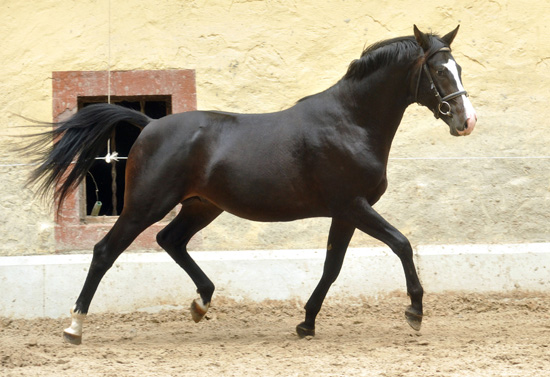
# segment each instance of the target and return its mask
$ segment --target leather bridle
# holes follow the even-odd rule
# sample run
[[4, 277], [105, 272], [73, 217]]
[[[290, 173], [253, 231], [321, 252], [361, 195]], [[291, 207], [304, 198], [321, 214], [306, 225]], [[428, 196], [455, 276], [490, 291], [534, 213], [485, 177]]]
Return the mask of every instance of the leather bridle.
[[450, 104], [447, 102], [462, 95], [468, 96], [468, 92], [464, 90], [455, 92], [446, 96], [442, 97], [439, 92], [435, 84], [431, 74], [429, 70], [427, 62], [432, 56], [439, 52], [449, 52], [452, 50], [448, 47], [444, 47], [440, 49], [433, 52], [425, 58], [421, 68], [419, 72], [416, 86], [415, 95], [415, 102], [418, 102], [418, 93], [423, 70], [424, 71], [429, 81], [431, 89], [438, 102], [438, 106], [436, 110], [434, 110], [434, 115], [436, 119], [440, 117], [440, 114], [445, 116], [452, 117], [451, 108]]

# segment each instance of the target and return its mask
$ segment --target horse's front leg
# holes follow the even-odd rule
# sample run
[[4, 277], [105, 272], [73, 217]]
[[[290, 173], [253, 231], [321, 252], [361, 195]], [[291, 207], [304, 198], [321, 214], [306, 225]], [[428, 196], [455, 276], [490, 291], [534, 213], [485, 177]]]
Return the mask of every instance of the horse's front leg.
[[365, 198], [358, 198], [349, 209], [345, 213], [358, 229], [383, 242], [389, 246], [392, 250], [401, 260], [406, 278], [407, 292], [411, 300], [411, 305], [406, 309], [405, 314], [408, 324], [415, 330], [420, 331], [423, 313], [422, 301], [423, 295], [423, 290], [417, 274], [413, 259], [413, 251], [408, 239], [374, 210]]
[[306, 313], [305, 321], [299, 324], [296, 328], [297, 333], [300, 337], [311, 336], [315, 336], [315, 320], [330, 287], [338, 276], [341, 269], [346, 251], [355, 229], [353, 226], [346, 222], [333, 219], [329, 234], [326, 257], [322, 276], [316, 288], [312, 294], [305, 307]]

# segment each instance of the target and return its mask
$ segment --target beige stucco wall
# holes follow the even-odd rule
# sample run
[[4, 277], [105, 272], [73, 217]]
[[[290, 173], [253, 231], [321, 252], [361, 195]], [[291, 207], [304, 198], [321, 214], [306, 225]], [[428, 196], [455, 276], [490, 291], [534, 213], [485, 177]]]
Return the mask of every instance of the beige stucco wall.
[[[30, 167], [16, 165], [30, 161], [8, 151], [15, 134], [26, 132], [16, 127], [27, 123], [15, 114], [35, 119], [52, 120], [52, 71], [91, 70], [196, 69], [198, 109], [216, 109], [240, 112], [268, 112], [286, 108], [302, 97], [326, 89], [343, 75], [350, 61], [358, 57], [364, 46], [382, 39], [411, 34], [413, 23], [424, 29], [446, 33], [460, 23], [462, 27], [453, 47], [456, 60], [463, 66], [463, 81], [480, 118], [475, 132], [467, 138], [452, 138], [443, 122], [436, 121], [428, 110], [413, 105], [408, 111], [394, 142], [392, 157], [428, 157], [421, 160], [391, 160], [389, 167], [390, 189], [375, 208], [408, 236], [413, 244], [550, 242], [547, 221], [550, 199], [549, 159], [438, 159], [444, 157], [550, 156], [547, 120], [550, 116], [548, 104], [550, 52], [548, 19], [550, 2], [461, 0], [452, 2], [307, 0], [301, 1], [110, 1], [1, 0], [0, 102], [0, 255], [41, 254], [54, 250], [52, 208], [34, 199], [32, 191], [21, 187]], [[329, 223], [326, 219], [307, 220], [288, 224], [251, 223], [225, 214], [202, 233], [201, 249], [323, 248]], [[353, 241], [354, 246], [376, 244], [368, 237], [357, 233]]]

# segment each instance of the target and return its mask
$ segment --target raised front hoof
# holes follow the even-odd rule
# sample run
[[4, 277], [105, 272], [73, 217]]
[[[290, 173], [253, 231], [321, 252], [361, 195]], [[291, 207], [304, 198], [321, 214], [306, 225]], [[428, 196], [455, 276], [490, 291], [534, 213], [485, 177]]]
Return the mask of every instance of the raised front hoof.
[[301, 338], [306, 338], [304, 337], [311, 336], [311, 337], [315, 336], [315, 328], [313, 328], [309, 326], [304, 323], [302, 323], [298, 325], [297, 324], [296, 329], [297, 335]]
[[63, 338], [65, 342], [75, 345], [80, 345], [82, 342], [82, 336], [72, 334], [66, 331], [64, 331], [63, 334]]
[[193, 301], [190, 308], [191, 313], [193, 321], [196, 323], [200, 322], [206, 314], [208, 310], [210, 304], [203, 304], [202, 299], [198, 298]]
[[408, 323], [414, 330], [419, 331], [420, 332], [423, 315], [417, 310], [411, 307], [408, 307], [405, 312], [405, 316]]

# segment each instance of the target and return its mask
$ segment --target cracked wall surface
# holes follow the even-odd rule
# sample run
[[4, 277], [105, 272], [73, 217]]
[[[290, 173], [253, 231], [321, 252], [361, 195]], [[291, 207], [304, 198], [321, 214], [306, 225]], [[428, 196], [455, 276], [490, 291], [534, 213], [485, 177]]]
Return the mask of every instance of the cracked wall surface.
[[[359, 56], [365, 46], [382, 39], [411, 34], [414, 23], [424, 30], [445, 33], [460, 24], [461, 28], [453, 46], [453, 54], [462, 68], [463, 82], [480, 117], [475, 132], [467, 138], [450, 137], [447, 126], [434, 119], [430, 111], [414, 105], [409, 108], [395, 139], [388, 168], [389, 188], [375, 208], [416, 244], [510, 243], [550, 242], [546, 225], [550, 204], [550, 156], [548, 131], [550, 74], [550, 50], [547, 16], [550, 12], [549, 2], [505, 1], [486, 1], [461, 0], [453, 2], [367, 1], [187, 1], [129, 2], [32, 0], [25, 2], [5, 2], [0, 32], [5, 37], [0, 52], [3, 65], [0, 75], [0, 111], [0, 255], [46, 254], [55, 251], [53, 208], [35, 198], [32, 189], [23, 187], [32, 157], [13, 154], [11, 146], [22, 141], [14, 136], [31, 131], [20, 128], [27, 121], [17, 116], [52, 121], [52, 72], [75, 70], [134, 70], [195, 69], [198, 108], [239, 112], [271, 112], [287, 108], [300, 98], [326, 89], [342, 77], [351, 61]], [[268, 224], [249, 222], [224, 214], [195, 239], [194, 250], [324, 248], [329, 224], [328, 219], [312, 219], [289, 223]], [[357, 231], [351, 246], [380, 245]]]

